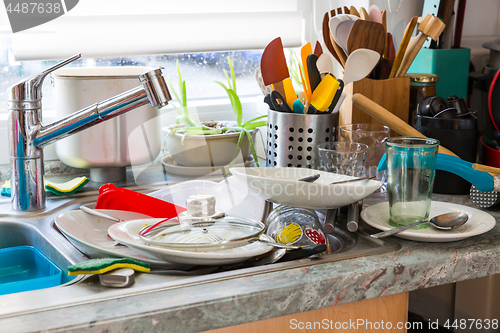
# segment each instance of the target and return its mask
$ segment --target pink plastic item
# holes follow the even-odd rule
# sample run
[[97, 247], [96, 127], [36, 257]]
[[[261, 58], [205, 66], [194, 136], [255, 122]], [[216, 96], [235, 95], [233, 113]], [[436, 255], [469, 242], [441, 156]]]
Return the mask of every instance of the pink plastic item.
[[99, 189], [99, 194], [95, 208], [98, 209], [106, 209], [127, 211], [141, 213], [156, 218], [165, 218], [165, 219], [177, 217], [179, 213], [187, 210], [185, 208], [150, 196], [126, 189], [117, 187], [110, 183], [101, 186]]

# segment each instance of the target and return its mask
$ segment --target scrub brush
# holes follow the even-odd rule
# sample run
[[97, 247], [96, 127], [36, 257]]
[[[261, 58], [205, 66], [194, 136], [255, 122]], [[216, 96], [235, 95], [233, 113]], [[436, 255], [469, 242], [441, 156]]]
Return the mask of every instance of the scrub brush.
[[57, 183], [49, 181], [44, 179], [45, 189], [57, 195], [68, 195], [72, 194], [81, 189], [90, 181], [87, 177], [83, 176], [82, 177], [78, 177], [71, 180], [65, 183]]
[[130, 268], [136, 271], [150, 273], [150, 264], [142, 262], [127, 258], [103, 258], [101, 259], [93, 259], [70, 266], [67, 268], [68, 272], [68, 275], [101, 274], [120, 268]]

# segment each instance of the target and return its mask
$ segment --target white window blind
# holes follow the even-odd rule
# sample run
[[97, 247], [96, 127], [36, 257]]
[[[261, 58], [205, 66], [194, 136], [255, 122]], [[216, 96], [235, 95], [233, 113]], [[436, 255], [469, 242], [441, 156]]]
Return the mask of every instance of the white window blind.
[[300, 46], [302, 41], [303, 15], [297, 0], [168, 0], [80, 0], [76, 7], [61, 17], [37, 27], [12, 35], [12, 49], [16, 61], [66, 58], [73, 54], [82, 53], [82, 57], [100, 57], [201, 52], [264, 48], [272, 39], [280, 36], [285, 47]]

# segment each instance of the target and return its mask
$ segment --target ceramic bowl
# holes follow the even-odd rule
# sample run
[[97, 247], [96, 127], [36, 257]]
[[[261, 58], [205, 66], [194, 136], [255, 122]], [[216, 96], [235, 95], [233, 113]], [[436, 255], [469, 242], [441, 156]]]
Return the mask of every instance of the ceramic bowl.
[[[230, 164], [234, 157], [240, 133], [208, 135], [194, 135], [186, 136], [182, 143], [183, 134], [176, 133], [174, 134], [167, 134], [166, 141], [166, 147], [175, 161], [180, 165], [190, 167], [212, 167], [225, 166]], [[235, 163], [241, 163], [246, 160], [251, 156], [249, 141], [246, 135], [240, 147], [240, 152]], [[182, 127], [185, 125], [174, 125], [169, 128], [169, 131], [176, 128]], [[255, 141], [256, 130], [251, 131], [252, 139]]]
[[[379, 181], [370, 180], [332, 185], [330, 183], [357, 178], [350, 176], [304, 168], [280, 167], [268, 168], [259, 168], [255, 167], [247, 168], [233, 168], [229, 170], [239, 182], [247, 185], [249, 190], [261, 196], [265, 199], [275, 203], [296, 207], [312, 209], [325, 209], [336, 208], [348, 205], [362, 199], [377, 190], [383, 183]], [[301, 182], [297, 180], [305, 177], [314, 175], [320, 173], [320, 177], [314, 183]]]

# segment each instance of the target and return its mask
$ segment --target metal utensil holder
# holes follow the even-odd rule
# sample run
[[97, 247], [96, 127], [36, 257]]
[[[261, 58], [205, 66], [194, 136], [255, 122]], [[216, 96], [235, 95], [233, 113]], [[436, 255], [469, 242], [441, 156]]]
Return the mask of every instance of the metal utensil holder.
[[302, 167], [315, 169], [319, 169], [318, 145], [335, 140], [338, 123], [338, 113], [328, 114], [297, 114], [268, 110], [268, 120], [266, 154], [266, 167]]

